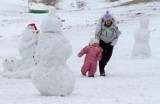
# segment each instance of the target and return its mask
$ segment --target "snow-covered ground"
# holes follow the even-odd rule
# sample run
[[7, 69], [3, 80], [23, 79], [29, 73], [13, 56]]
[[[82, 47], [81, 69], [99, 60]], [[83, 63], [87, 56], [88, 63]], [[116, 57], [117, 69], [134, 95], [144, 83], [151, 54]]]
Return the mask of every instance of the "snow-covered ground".
[[[58, 5], [58, 7], [59, 9], [68, 10], [66, 11], [71, 10], [69, 11], [78, 10], [83, 10], [81, 9], [85, 10], [89, 10], [93, 9], [91, 10], [95, 9], [93, 10], [98, 9], [100, 9], [110, 7], [117, 6], [123, 3], [129, 2], [130, 1], [134, 1], [132, 0], [120, 0], [113, 2], [108, 2], [111, 0], [59, 0], [61, 1]], [[76, 1], [83, 2], [85, 1], [85, 6], [80, 8], [78, 8], [77, 3]]]
[[[39, 92], [35, 88], [32, 83], [31, 79], [10, 79], [0, 78], [0, 104], [160, 104], [160, 80], [160, 50], [159, 46], [160, 42], [160, 19], [159, 21], [160, 13], [160, 3], [156, 2], [153, 3], [136, 5], [111, 8], [107, 8], [103, 7], [98, 9], [95, 9], [91, 6], [94, 9], [86, 9], [82, 11], [72, 11], [60, 10], [56, 13], [63, 19], [65, 19], [62, 29], [63, 33], [70, 41], [73, 49], [71, 58], [68, 61], [68, 65], [75, 75], [76, 79], [75, 87], [74, 91], [70, 96], [66, 97], [54, 97], [40, 96]], [[118, 26], [122, 33], [116, 46], [115, 47], [113, 55], [106, 69], [107, 75], [106, 77], [100, 77], [98, 69], [94, 78], [83, 77], [80, 72], [84, 57], [78, 59], [77, 54], [89, 41], [91, 37], [94, 37], [96, 23], [99, 17], [107, 11], [105, 10], [109, 10], [115, 17], [119, 23]], [[26, 13], [26, 10], [23, 6], [24, 2], [20, 0], [0, 0], [0, 63], [4, 57], [11, 56], [15, 56], [16, 58], [20, 58], [18, 50], [18, 46], [20, 41], [21, 36], [20, 35], [27, 25], [32, 22], [36, 23], [39, 29], [42, 19], [48, 14], [34, 14]], [[157, 29], [149, 35], [151, 35], [150, 44], [152, 52], [152, 57], [148, 58], [131, 58], [131, 54], [134, 43], [133, 32], [138, 28], [139, 24], [139, 20], [142, 15], [146, 15], [150, 18], [150, 23], [149, 30]], [[2, 64], [0, 64], [0, 71], [3, 72]], [[92, 2], [94, 3], [98, 6], [98, 2]], [[96, 5], [94, 4], [88, 4], [91, 5]]]

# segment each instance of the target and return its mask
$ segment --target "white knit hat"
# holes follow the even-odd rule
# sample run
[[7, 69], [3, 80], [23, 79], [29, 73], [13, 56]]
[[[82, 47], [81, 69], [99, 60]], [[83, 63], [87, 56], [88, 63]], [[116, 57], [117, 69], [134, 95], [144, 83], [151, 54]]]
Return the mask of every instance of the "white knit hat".
[[90, 46], [91, 45], [95, 43], [98, 43], [99, 44], [98, 40], [94, 38], [91, 38], [90, 42]]

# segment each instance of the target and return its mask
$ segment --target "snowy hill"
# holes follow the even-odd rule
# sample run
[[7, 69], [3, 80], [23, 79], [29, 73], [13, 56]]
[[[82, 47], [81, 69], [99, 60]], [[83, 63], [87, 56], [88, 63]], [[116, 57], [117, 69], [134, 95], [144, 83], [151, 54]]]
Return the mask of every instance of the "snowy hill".
[[[73, 49], [71, 57], [68, 61], [68, 65], [75, 75], [76, 79], [75, 87], [74, 91], [70, 96], [66, 97], [54, 97], [40, 96], [39, 92], [35, 88], [32, 83], [31, 79], [14, 79], [0, 78], [0, 104], [160, 104], [159, 95], [160, 97], [160, 81], [159, 83], [160, 75], [160, 50], [159, 46], [160, 36], [159, 37], [160, 31], [160, 19], [159, 21], [160, 13], [160, 2], [156, 2], [145, 4], [141, 4], [129, 6], [125, 6], [112, 8], [107, 8], [111, 5], [103, 4], [104, 0], [88, 0], [88, 6], [85, 7], [86, 9], [82, 11], [78, 11], [75, 9], [70, 9], [70, 7], [64, 7], [69, 9], [67, 10], [58, 10], [57, 12], [60, 17], [66, 21], [62, 25], [62, 31], [65, 36], [69, 39]], [[94, 37], [95, 30], [97, 21], [101, 15], [103, 15], [106, 11], [106, 9], [110, 11], [119, 23], [118, 26], [122, 33], [118, 42], [115, 47], [113, 55], [106, 69], [107, 75], [106, 77], [100, 77], [98, 69], [94, 78], [83, 77], [80, 72], [81, 67], [83, 63], [84, 57], [79, 59], [77, 56], [77, 54], [89, 41], [91, 37]], [[22, 5], [24, 2], [20, 0], [0, 0], [0, 63], [4, 57], [11, 56], [15, 56], [16, 58], [20, 58], [18, 50], [18, 46], [20, 41], [22, 32], [28, 24], [33, 22], [36, 23], [39, 29], [42, 19], [48, 14], [31, 14], [26, 12], [26, 8], [24, 11]], [[139, 18], [145, 15], [149, 16], [150, 22], [149, 30], [157, 29], [150, 33], [150, 44], [152, 52], [152, 57], [148, 58], [131, 58], [131, 54], [134, 43], [133, 35], [134, 31], [138, 28], [139, 24]], [[2, 64], [0, 64], [0, 72], [3, 72]], [[65, 3], [70, 3], [69, 0]]]
[[[60, 0], [58, 7], [59, 9], [66, 10], [89, 10], [96, 9], [107, 8], [117, 6], [127, 2], [131, 1], [133, 0], [121, 0], [113, 2], [108, 2], [111, 0]], [[77, 2], [78, 1], [85, 1], [85, 5], [83, 7], [79, 8], [78, 9]]]

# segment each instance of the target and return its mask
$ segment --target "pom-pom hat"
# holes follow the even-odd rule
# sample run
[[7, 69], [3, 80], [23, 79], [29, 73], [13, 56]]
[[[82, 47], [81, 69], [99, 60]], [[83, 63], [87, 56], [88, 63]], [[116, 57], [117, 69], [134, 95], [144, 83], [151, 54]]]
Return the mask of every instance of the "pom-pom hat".
[[112, 22], [112, 17], [109, 13], [108, 11], [107, 11], [103, 18], [105, 20], [103, 21], [111, 20]]

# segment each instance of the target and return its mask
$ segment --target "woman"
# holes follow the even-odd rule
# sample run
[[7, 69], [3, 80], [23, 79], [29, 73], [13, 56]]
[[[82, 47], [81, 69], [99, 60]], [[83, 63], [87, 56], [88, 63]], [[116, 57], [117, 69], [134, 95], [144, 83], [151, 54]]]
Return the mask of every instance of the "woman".
[[100, 46], [103, 50], [102, 54], [102, 58], [99, 63], [100, 76], [106, 76], [105, 71], [104, 69], [111, 57], [113, 52], [113, 49], [118, 40], [118, 39], [120, 32], [118, 29], [118, 28], [115, 23], [114, 19], [109, 13], [108, 11], [100, 20], [100, 21], [96, 29], [96, 37], [99, 41]]

